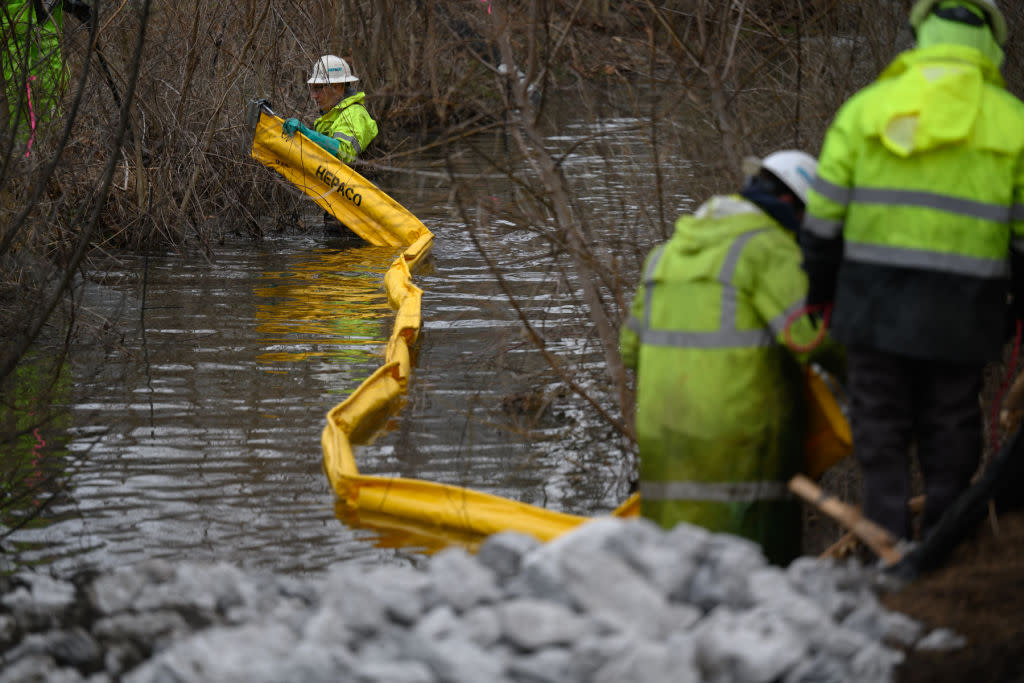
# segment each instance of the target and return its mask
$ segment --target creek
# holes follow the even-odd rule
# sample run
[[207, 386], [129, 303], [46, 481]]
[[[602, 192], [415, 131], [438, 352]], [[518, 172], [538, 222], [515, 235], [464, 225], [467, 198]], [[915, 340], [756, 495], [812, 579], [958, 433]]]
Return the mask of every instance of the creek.
[[[41, 431], [33, 447], [66, 486], [41, 517], [9, 538], [22, 561], [65, 571], [86, 567], [103, 570], [149, 558], [228, 561], [246, 567], [300, 574], [314, 572], [339, 561], [416, 564], [433, 548], [412, 538], [350, 523], [339, 506], [321, 467], [320, 437], [327, 411], [350, 394], [380, 364], [394, 317], [382, 287], [382, 275], [398, 251], [387, 247], [346, 247], [319, 227], [320, 214], [312, 206], [305, 230], [270, 234], [258, 241], [234, 235], [208, 252], [112, 254], [102, 259], [80, 294], [79, 319], [104, 332], [74, 337], [59, 417]], [[476, 154], [453, 155], [463, 191], [484, 199], [460, 213], [437, 157], [423, 156], [377, 182], [425, 223], [435, 235], [432, 258], [413, 278], [423, 290], [423, 330], [404, 406], [372, 444], [357, 447], [356, 458], [362, 473], [399, 475], [455, 484], [571, 513], [593, 515], [608, 512], [625, 497], [630, 457], [623, 441], [551, 377], [470, 236], [461, 216], [468, 215], [525, 312], [540, 326], [552, 352], [570, 368], [598, 367], [603, 363], [586, 320], [553, 260], [550, 243], [533, 229], [497, 218], [504, 203], [522, 201], [511, 182], [487, 168]], [[573, 150], [562, 163], [590, 217], [617, 234], [607, 244], [638, 240], [622, 217], [651, 209], [634, 189], [652, 177], [651, 162], [641, 159], [628, 121], [566, 125], [548, 140], [553, 148]], [[629, 169], [610, 174], [608, 159], [625, 151]], [[672, 196], [675, 215], [689, 203], [682, 191]], [[614, 137], [601, 134], [616, 124], [623, 127]], [[499, 154], [505, 141], [487, 141]]]

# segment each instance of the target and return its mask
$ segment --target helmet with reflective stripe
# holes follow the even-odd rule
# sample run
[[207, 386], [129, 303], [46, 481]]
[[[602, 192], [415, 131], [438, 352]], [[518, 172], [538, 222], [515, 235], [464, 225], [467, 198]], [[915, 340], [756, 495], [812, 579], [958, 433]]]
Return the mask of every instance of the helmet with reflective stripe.
[[326, 55], [319, 58], [314, 64], [311, 77], [306, 83], [311, 84], [344, 83], [359, 81], [358, 77], [354, 75], [348, 63], [342, 58], [332, 55]]
[[[997, 5], [996, 0], [956, 0], [962, 4], [972, 6], [983, 12], [987, 18], [987, 22], [997, 43], [1001, 46], [1005, 44], [1007, 37], [1007, 27], [1005, 18]], [[910, 11], [909, 20], [912, 27], [916, 30], [924, 20], [943, 0], [917, 0]]]
[[769, 172], [790, 189], [802, 203], [806, 204], [807, 198], [807, 192], [816, 174], [817, 162], [815, 158], [804, 152], [797, 150], [783, 150], [772, 153], [761, 159], [750, 157], [744, 160], [744, 174], [751, 176], [756, 175], [759, 171], [764, 170]]

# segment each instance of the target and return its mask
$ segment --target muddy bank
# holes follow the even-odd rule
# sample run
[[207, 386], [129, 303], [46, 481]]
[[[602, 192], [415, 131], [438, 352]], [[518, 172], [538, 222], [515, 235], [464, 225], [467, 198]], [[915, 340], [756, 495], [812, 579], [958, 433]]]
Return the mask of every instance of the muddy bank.
[[1024, 681], [1024, 662], [1019, 654], [1024, 642], [1024, 628], [1020, 616], [1024, 611], [1024, 556], [1020, 553], [1024, 543], [1024, 515], [1017, 512], [984, 522], [973, 536], [959, 547], [946, 565], [899, 592], [884, 596], [884, 604], [909, 615], [927, 625], [941, 625], [955, 630], [966, 639], [966, 647], [948, 652], [911, 653], [898, 670], [898, 680], [905, 683], [976, 680], [990, 682]]

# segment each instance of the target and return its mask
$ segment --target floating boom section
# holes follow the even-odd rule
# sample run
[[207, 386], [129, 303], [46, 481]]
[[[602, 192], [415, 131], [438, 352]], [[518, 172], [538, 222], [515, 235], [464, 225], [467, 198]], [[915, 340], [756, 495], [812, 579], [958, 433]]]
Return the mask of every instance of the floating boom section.
[[387, 345], [384, 364], [361, 384], [347, 399], [330, 410], [322, 436], [323, 461], [325, 472], [349, 519], [360, 520], [372, 527], [375, 519], [389, 520], [386, 527], [402, 524], [426, 534], [457, 534], [470, 537], [482, 537], [502, 531], [519, 531], [547, 541], [587, 521], [588, 517], [566, 514], [462, 487], [402, 477], [361, 475], [354, 456], [353, 444], [367, 442], [400, 409], [411, 371], [411, 350], [416, 344], [421, 326], [421, 290], [412, 281], [412, 271], [430, 246], [429, 240], [421, 239], [397, 258], [385, 273], [384, 282], [390, 304], [397, 311], [394, 329]]
[[358, 173], [299, 132], [289, 137], [282, 132], [283, 119], [262, 110], [256, 120], [251, 155], [265, 165], [276, 171], [310, 197], [320, 206], [369, 243], [378, 246], [408, 246], [430, 233], [423, 223], [400, 204]]

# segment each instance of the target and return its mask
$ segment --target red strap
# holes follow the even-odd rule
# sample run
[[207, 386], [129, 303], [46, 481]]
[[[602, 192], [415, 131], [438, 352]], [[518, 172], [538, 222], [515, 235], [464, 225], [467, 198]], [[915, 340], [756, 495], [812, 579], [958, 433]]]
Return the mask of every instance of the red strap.
[[[817, 304], [804, 306], [790, 314], [786, 319], [783, 330], [783, 336], [786, 346], [793, 351], [800, 353], [810, 352], [819, 346], [824, 339], [828, 329], [832, 312], [833, 303]], [[813, 340], [806, 345], [798, 345], [792, 340], [790, 328], [794, 322], [804, 315], [815, 312], [819, 310], [823, 311], [821, 324], [817, 333]]]
[[35, 80], [35, 75], [29, 75], [26, 81], [27, 99], [30, 118], [30, 127], [31, 133], [27, 145], [25, 156], [27, 159], [30, 155], [30, 152], [34, 138], [36, 123], [32, 101], [31, 82]]

